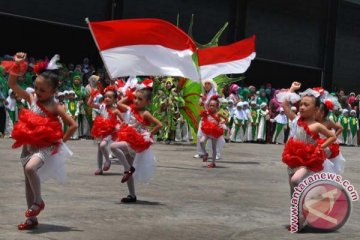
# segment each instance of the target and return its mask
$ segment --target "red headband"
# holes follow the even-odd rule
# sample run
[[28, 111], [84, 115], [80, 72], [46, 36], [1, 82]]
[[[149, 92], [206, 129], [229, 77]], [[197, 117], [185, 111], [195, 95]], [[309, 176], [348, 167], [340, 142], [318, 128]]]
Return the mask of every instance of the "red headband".
[[117, 88], [115, 86], [111, 85], [110, 85], [104, 89], [104, 93], [106, 93], [108, 91], [112, 91], [116, 93], [117, 93]]

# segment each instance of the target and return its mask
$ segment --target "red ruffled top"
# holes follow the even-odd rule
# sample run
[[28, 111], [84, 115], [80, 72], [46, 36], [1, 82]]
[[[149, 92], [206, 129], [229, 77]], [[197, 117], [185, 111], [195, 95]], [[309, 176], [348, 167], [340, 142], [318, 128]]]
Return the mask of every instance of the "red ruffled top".
[[[323, 163], [326, 159], [326, 154], [323, 148], [321, 148], [319, 144], [314, 144], [308, 143], [290, 138], [286, 144], [282, 156], [282, 161], [287, 164], [289, 168], [295, 168], [303, 166], [307, 167], [310, 171], [317, 172], [323, 170]], [[316, 141], [319, 137], [319, 135], [310, 131], [307, 124], [306, 124], [301, 117], [297, 122], [298, 126], [302, 127], [308, 135], [312, 137]]]
[[[147, 139], [139, 132], [133, 127], [127, 124], [123, 124], [117, 133], [117, 141], [123, 141], [127, 142], [130, 146], [131, 148], [135, 150], [135, 152], [140, 153], [149, 148], [150, 146], [153, 142], [150, 138], [148, 139]], [[145, 126], [149, 126], [150, 124], [149, 122], [144, 119], [136, 109], [134, 105], [131, 105], [130, 107], [132, 115], [134, 116], [139, 123]]]
[[[216, 115], [212, 114], [208, 111], [202, 111], [200, 115], [202, 118], [201, 129], [204, 134], [210, 136], [214, 138], [218, 138], [224, 135], [224, 130], [223, 128], [219, 126], [220, 120]], [[219, 123], [215, 123], [209, 120], [208, 117], [210, 116], [218, 122]]]
[[145, 126], [150, 126], [151, 123], [145, 119], [143, 117], [138, 111], [136, 108], [134, 104], [132, 104], [131, 106], [130, 104], [131, 113], [136, 119], [138, 122]]
[[63, 139], [63, 135], [62, 126], [57, 116], [47, 111], [45, 108], [38, 104], [39, 108], [48, 116], [44, 117], [30, 110], [26, 109], [22, 109], [19, 116], [19, 120], [14, 126], [12, 133], [12, 137], [15, 141], [11, 148], [16, 148], [27, 144], [40, 148], [49, 147], [57, 144]]
[[102, 139], [110, 135], [112, 135], [112, 139], [115, 140], [116, 138], [115, 129], [117, 124], [119, 123], [117, 119], [115, 114], [114, 114], [108, 110], [109, 116], [109, 118], [104, 118], [104, 117], [100, 115], [96, 117], [93, 123], [93, 126], [91, 130], [91, 135], [95, 138], [100, 138]]

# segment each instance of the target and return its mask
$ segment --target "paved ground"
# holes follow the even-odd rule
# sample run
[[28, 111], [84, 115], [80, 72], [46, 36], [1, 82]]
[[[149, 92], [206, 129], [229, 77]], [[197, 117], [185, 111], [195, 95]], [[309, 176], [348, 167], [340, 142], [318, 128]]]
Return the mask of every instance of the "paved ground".
[[[286, 170], [280, 159], [282, 146], [274, 145], [238, 144], [232, 143], [225, 146], [223, 157], [218, 163], [218, 168], [212, 169], [205, 168], [200, 160], [192, 158], [195, 153], [195, 145], [168, 145], [156, 144], [154, 147], [158, 160], [157, 172], [152, 182], [148, 185], [137, 186], [137, 193], [140, 201], [134, 205], [120, 204], [120, 198], [126, 195], [126, 185], [120, 183], [122, 166], [113, 164], [108, 174], [94, 177], [96, 148], [92, 141], [84, 140], [68, 142], [74, 153], [72, 160], [68, 164], [68, 182], [62, 186], [50, 180], [43, 185], [43, 196], [47, 206], [40, 216], [38, 229], [31, 231], [18, 231], [16, 225], [24, 219], [25, 203], [23, 174], [18, 159], [21, 150], [11, 150], [12, 139], [0, 139], [0, 239], [116, 239], [145, 240], [235, 239], [360, 239], [360, 208], [358, 202], [354, 202], [352, 216], [345, 226], [336, 232], [330, 233], [317, 233], [311, 232], [292, 234], [287, 231], [286, 226], [289, 221], [289, 193]], [[350, 180], [352, 184], [360, 190], [359, 164], [360, 148], [343, 148], [343, 153], [347, 160], [346, 171], [343, 177]]]

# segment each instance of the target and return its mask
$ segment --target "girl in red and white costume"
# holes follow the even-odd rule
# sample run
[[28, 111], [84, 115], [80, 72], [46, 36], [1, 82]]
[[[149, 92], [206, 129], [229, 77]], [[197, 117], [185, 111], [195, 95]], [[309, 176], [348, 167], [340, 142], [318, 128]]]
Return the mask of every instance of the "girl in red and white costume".
[[209, 101], [207, 110], [201, 111], [201, 120], [202, 122], [201, 127], [202, 135], [200, 138], [200, 145], [204, 153], [203, 158], [203, 162], [207, 162], [208, 158], [208, 154], [206, 151], [206, 144], [209, 139], [211, 139], [212, 147], [212, 162], [208, 166], [209, 168], [213, 168], [216, 166], [215, 163], [217, 153], [217, 149], [221, 149], [225, 142], [223, 135], [224, 133], [224, 129], [226, 128], [227, 118], [223, 115], [219, 113], [220, 104], [219, 100], [219, 96], [213, 95]]
[[[338, 174], [343, 173], [344, 170], [345, 160], [343, 156], [340, 151], [340, 147], [338, 141], [337, 141], [332, 144], [328, 148], [326, 153], [328, 158], [324, 165], [324, 172], [332, 172]], [[321, 104], [319, 109], [316, 115], [316, 121], [322, 124], [328, 129], [335, 132], [336, 138], [342, 133], [343, 129], [340, 123], [335, 123], [328, 118], [329, 112], [333, 110], [334, 106], [334, 101], [330, 99], [325, 98]]]
[[121, 202], [126, 203], [133, 203], [137, 201], [135, 190], [134, 180], [144, 182], [148, 182], [153, 173], [155, 165], [155, 161], [151, 146], [153, 142], [152, 136], [161, 129], [162, 125], [160, 121], [152, 116], [145, 108], [151, 103], [152, 95], [152, 83], [142, 88], [135, 91], [133, 103], [129, 106], [122, 103], [127, 101], [126, 97], [118, 102], [118, 108], [121, 112], [125, 112], [124, 117], [124, 122], [117, 133], [117, 141], [111, 144], [111, 152], [120, 160], [124, 167], [124, 174], [121, 183], [127, 182], [129, 192], [128, 196], [121, 199]]
[[[110, 169], [111, 163], [109, 156], [108, 146], [111, 140], [116, 140], [116, 128], [122, 120], [122, 116], [119, 110], [114, 106], [117, 101], [117, 92], [115, 86], [108, 86], [104, 91], [104, 99], [103, 103], [99, 105], [95, 104], [91, 104], [92, 108], [99, 109], [99, 115], [95, 118], [91, 132], [91, 135], [95, 138], [99, 139], [98, 145], [98, 149], [97, 158], [98, 168], [95, 172], [95, 175], [102, 175], [103, 171], [107, 171]], [[103, 167], [103, 155], [106, 160]], [[89, 98], [89, 103], [93, 103], [93, 100]]]
[[[282, 161], [288, 166], [289, 182], [291, 191], [291, 195], [293, 198], [294, 189], [303, 179], [317, 172], [323, 171], [326, 164], [330, 160], [327, 160], [327, 150], [336, 140], [336, 135], [322, 124], [316, 121], [315, 117], [320, 107], [320, 93], [316, 90], [312, 89], [308, 89], [300, 94], [301, 98], [299, 108], [300, 116], [296, 116], [291, 110], [288, 98], [285, 98], [283, 102], [283, 107], [286, 115], [291, 121], [291, 131], [282, 155]], [[305, 225], [305, 217], [303, 211], [302, 212], [303, 207], [299, 207], [299, 211], [297, 216], [299, 220], [297, 230], [300, 231]], [[301, 84], [297, 82], [294, 82], [289, 91], [288, 97], [294, 97], [294, 92], [300, 88]], [[286, 97], [287, 94], [282, 95]], [[320, 138], [321, 135], [323, 139]]]
[[[202, 80], [203, 92], [204, 93], [200, 94], [199, 105], [203, 107], [205, 111], [208, 107], [208, 104], [212, 96], [217, 95], [218, 95], [217, 90], [217, 85], [212, 79]], [[197, 151], [198, 153], [193, 157], [196, 158], [201, 158], [204, 156], [205, 152], [204, 153], [200, 145], [200, 139], [202, 136], [201, 126], [202, 122], [200, 120], [199, 125], [199, 126], [197, 134]]]
[[[20, 114], [20, 118], [17, 124], [15, 124], [12, 135], [15, 141], [12, 147], [15, 148], [23, 146], [20, 160], [24, 168], [26, 197], [27, 205], [28, 209], [25, 213], [26, 221], [18, 225], [18, 230], [25, 230], [35, 228], [38, 224], [37, 215], [45, 208], [45, 204], [42, 198], [41, 191], [41, 180], [51, 177], [63, 182], [66, 176], [64, 167], [65, 163], [65, 158], [70, 156], [71, 152], [64, 144], [72, 135], [77, 130], [77, 125], [71, 117], [67, 115], [61, 106], [54, 100], [54, 96], [59, 83], [58, 75], [51, 70], [57, 69], [56, 64], [58, 56], [52, 59], [49, 63], [45, 62], [38, 63], [34, 68], [38, 74], [35, 80], [35, 96], [23, 90], [17, 83], [17, 77], [22, 75], [26, 72], [27, 66], [25, 53], [20, 52], [15, 55], [14, 62], [5, 62], [5, 68], [9, 73], [8, 83], [10, 88], [20, 97], [28, 102], [30, 106], [29, 110], [23, 109]], [[66, 133], [63, 133], [61, 124], [58, 117], [68, 126]]]

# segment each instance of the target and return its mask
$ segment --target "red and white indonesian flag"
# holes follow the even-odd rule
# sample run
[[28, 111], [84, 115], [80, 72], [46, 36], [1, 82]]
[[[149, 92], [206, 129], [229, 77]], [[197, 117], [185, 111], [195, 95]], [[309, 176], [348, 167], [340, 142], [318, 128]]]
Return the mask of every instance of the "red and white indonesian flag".
[[127, 20], [121, 20], [97, 22], [88, 22], [95, 41], [96, 42], [105, 65], [112, 79], [123, 76], [152, 75], [150, 76], [179, 76], [195, 80], [199, 80], [199, 75], [197, 67], [191, 57], [196, 50], [196, 46], [192, 39], [185, 33], [171, 23], [158, 19], [131, 19]]
[[225, 74], [236, 74], [243, 73], [249, 68], [251, 61], [256, 57], [255, 48], [255, 36], [234, 43], [229, 45], [216, 47], [207, 48], [198, 50], [198, 58], [200, 70], [201, 79], [211, 79], [220, 75]]

